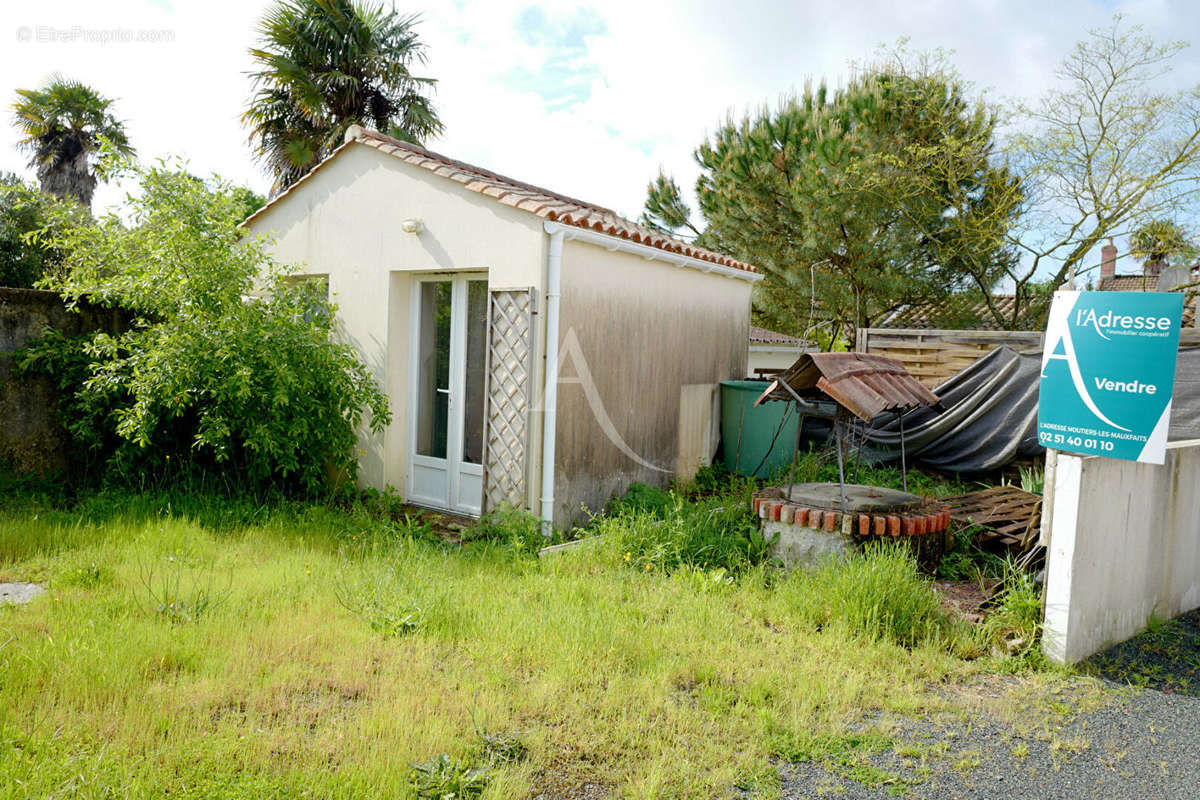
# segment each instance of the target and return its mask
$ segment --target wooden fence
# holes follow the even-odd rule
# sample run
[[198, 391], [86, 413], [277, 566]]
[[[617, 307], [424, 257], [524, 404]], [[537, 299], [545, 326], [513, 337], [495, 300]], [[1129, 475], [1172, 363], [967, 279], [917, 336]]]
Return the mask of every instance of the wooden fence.
[[[1010, 331], [866, 328], [857, 332], [856, 351], [893, 357], [902, 361], [910, 373], [928, 387], [933, 388], [968, 366], [998, 346], [1007, 345], [1017, 351], [1041, 353], [1043, 346], [1043, 331]], [[1200, 328], [1184, 328], [1181, 333], [1180, 347], [1200, 347]]]

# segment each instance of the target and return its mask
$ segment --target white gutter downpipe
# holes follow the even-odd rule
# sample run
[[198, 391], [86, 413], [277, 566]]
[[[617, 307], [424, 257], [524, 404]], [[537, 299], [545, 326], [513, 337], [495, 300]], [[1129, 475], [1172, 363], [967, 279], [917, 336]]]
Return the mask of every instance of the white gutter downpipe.
[[559, 335], [559, 311], [561, 291], [561, 270], [564, 232], [560, 223], [546, 222], [543, 227], [549, 236], [546, 317], [545, 377], [543, 396], [543, 419], [542, 442], [541, 505], [542, 532], [549, 538], [553, 529], [555, 481], [555, 460]]

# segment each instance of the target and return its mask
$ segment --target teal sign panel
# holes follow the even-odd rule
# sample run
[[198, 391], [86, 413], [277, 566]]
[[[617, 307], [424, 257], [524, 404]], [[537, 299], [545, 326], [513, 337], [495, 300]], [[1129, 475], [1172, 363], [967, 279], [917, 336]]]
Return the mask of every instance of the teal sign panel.
[[1184, 297], [1181, 293], [1058, 291], [1054, 296], [1047, 325], [1041, 375], [1038, 420], [1039, 442], [1046, 448], [1158, 464], [1164, 461]]

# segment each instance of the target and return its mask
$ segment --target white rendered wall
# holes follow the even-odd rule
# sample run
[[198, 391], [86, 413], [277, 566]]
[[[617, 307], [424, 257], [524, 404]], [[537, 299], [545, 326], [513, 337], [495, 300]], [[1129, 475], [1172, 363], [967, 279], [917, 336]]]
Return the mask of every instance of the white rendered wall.
[[[360, 432], [360, 485], [403, 488], [407, 477], [409, 354], [409, 334], [412, 275], [486, 270], [490, 288], [534, 287], [543, 305], [546, 240], [541, 219], [365, 145], [352, 145], [323, 165], [247, 226], [252, 233], [272, 236], [272, 252], [280, 262], [301, 264], [300, 273], [328, 275], [331, 297], [338, 306], [339, 335], [358, 350], [381, 388], [389, 395], [393, 421], [381, 437]], [[541, 435], [531, 443], [531, 482], [536, 480]], [[420, 219], [424, 229], [418, 234], [404, 232], [400, 226], [405, 219]], [[537, 354], [543, 352], [544, 338], [540, 314], [535, 318]], [[534, 381], [541, 381], [540, 359]], [[540, 415], [533, 428], [540, 435]]]
[[756, 369], [773, 370], [784, 370], [792, 366], [805, 351], [804, 347], [773, 345], [751, 344], [749, 347], [747, 373], [747, 377], [754, 377]]
[[1063, 664], [1080, 661], [1143, 630], [1152, 616], [1163, 621], [1200, 606], [1200, 439], [1169, 443], [1163, 466], [1057, 452], [1053, 470], [1047, 469], [1046, 502], [1048, 545], [1043, 649], [1050, 658]]

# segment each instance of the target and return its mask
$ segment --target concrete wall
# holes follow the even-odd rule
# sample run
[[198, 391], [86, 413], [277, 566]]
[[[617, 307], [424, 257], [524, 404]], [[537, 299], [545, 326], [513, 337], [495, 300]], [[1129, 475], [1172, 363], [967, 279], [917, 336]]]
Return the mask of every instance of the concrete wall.
[[18, 472], [44, 475], [70, 467], [70, 440], [58, 417], [58, 388], [51, 378], [41, 376], [18, 379], [11, 377], [12, 353], [41, 335], [46, 327], [52, 327], [71, 337], [98, 330], [115, 333], [121, 330], [124, 323], [121, 313], [110, 309], [82, 306], [77, 313], [68, 311], [61, 297], [52, 292], [7, 288], [0, 288], [0, 469], [13, 469]]
[[[362, 435], [359, 479], [362, 486], [406, 488], [407, 475], [410, 307], [413, 275], [485, 270], [491, 288], [533, 287], [543, 295], [547, 240], [540, 218], [502, 204], [437, 175], [387, 155], [367, 145], [352, 144], [249, 225], [251, 232], [274, 237], [273, 251], [281, 262], [303, 263], [302, 273], [328, 275], [331, 296], [338, 305], [341, 336], [357, 348], [391, 402], [393, 422], [381, 437]], [[421, 234], [402, 232], [401, 222], [412, 218], [423, 221]], [[530, 496], [536, 496], [537, 463], [530, 463]], [[537, 353], [544, 352], [544, 331], [538, 332]], [[540, 454], [540, 441], [536, 433], [531, 452]], [[539, 357], [535, 384], [542, 382]], [[533, 430], [540, 433], [540, 416], [534, 421]]]
[[595, 510], [636, 481], [664, 486], [680, 470], [680, 460], [690, 460], [715, 444], [712, 429], [712, 396], [718, 381], [744, 377], [746, 369], [751, 283], [605, 249], [585, 242], [569, 241], [564, 244], [560, 333], [560, 377], [556, 447], [555, 522], [561, 525], [581, 517], [583, 506]]
[[1063, 663], [1077, 662], [1143, 630], [1152, 616], [1164, 620], [1200, 606], [1200, 472], [1200, 440], [1169, 443], [1164, 466], [1059, 453], [1047, 469], [1046, 506], [1049, 515], [1042, 532], [1048, 539], [1044, 649], [1049, 657]]

